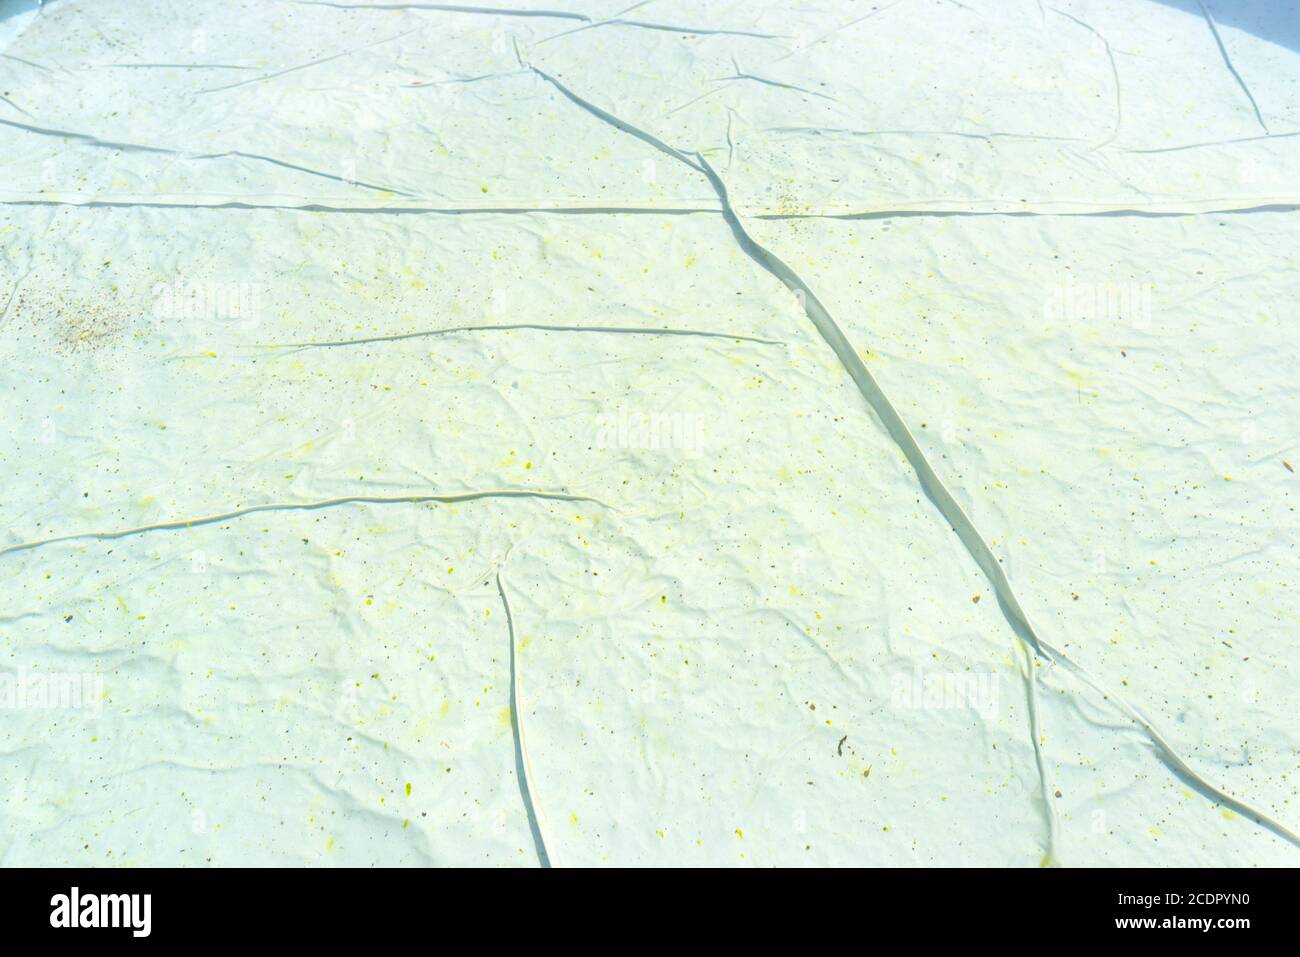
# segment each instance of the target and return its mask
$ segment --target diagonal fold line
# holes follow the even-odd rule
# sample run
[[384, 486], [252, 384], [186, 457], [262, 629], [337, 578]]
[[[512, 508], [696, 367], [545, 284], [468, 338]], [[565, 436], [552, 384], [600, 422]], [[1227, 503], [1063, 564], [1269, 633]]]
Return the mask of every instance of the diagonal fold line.
[[1232, 61], [1214, 20], [1204, 0], [1198, 0], [1199, 5], [1226, 67], [1248, 99], [1251, 105], [1258, 123], [1267, 135], [1269, 130], [1263, 118], [1258, 105], [1249, 88], [1240, 74], [1235, 67]]
[[320, 178], [377, 191], [414, 198], [413, 194], [392, 186], [375, 184], [347, 178], [265, 155], [236, 150], [202, 154], [160, 146], [104, 140], [90, 134], [30, 125], [0, 118], [0, 124], [36, 134], [55, 138], [68, 139], [93, 147], [126, 152], [135, 152], [167, 155], [196, 160], [213, 160], [233, 157], [271, 164]]
[[1115, 104], [1115, 116], [1112, 130], [1107, 138], [1091, 148], [1090, 152], [1095, 152], [1111, 144], [1118, 136], [1123, 124], [1123, 108], [1121, 87], [1118, 69], [1113, 50], [1107, 38], [1088, 23], [1066, 12], [1053, 7], [1053, 11], [1087, 30], [1102, 44], [1109, 63], [1112, 79]]
[[529, 66], [530, 70], [556, 88], [561, 94], [587, 112], [609, 125], [646, 143], [661, 152], [703, 174], [703, 168], [686, 154], [669, 145], [651, 134], [624, 121], [579, 96], [554, 77], [536, 67]]
[[[1192, 768], [1140, 711], [1109, 689], [1069, 657], [1042, 639], [1028, 618], [992, 550], [930, 464], [912, 434], [825, 306], [797, 273], [748, 234], [732, 206], [725, 184], [701, 153], [695, 152], [693, 158], [583, 99], [554, 78], [533, 67], [535, 71], [581, 108], [702, 173], [716, 192], [727, 224], [741, 249], [797, 296], [807, 317], [833, 351], [892, 440], [914, 470], [923, 491], [943, 517], [992, 586], [1001, 611], [1015, 635], [1039, 656], [1058, 663], [1121, 710], [1133, 723], [1143, 730], [1162, 762], [1173, 774], [1194, 790], [1244, 816], [1300, 849], [1300, 836], [1275, 819], [1210, 782]], [[1045, 773], [1034, 716], [1033, 745], [1041, 776]], [[1031, 667], [1027, 676], [1030, 694], [1036, 694], [1036, 677]]]

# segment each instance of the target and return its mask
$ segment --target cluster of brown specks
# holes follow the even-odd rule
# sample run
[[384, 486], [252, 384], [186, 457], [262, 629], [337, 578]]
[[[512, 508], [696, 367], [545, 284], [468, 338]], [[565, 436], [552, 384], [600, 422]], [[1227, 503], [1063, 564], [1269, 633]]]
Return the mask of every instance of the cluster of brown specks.
[[16, 327], [26, 327], [39, 337], [48, 339], [56, 353], [67, 356], [97, 352], [114, 346], [123, 340], [129, 328], [130, 307], [114, 286], [88, 296], [78, 296], [56, 286], [42, 285], [39, 290], [18, 292], [13, 307], [13, 321]]

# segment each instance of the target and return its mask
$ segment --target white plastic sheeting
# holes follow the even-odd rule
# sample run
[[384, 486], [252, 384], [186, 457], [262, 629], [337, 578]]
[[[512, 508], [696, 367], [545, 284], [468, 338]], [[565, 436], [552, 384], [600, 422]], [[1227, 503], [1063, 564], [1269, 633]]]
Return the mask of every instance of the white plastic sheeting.
[[534, 6], [61, 0], [0, 8], [0, 343], [4, 543], [0, 550], [0, 861], [6, 864], [1294, 865], [1300, 857], [1300, 628], [1297, 250], [1300, 246], [1300, 11], [1293, 2], [902, 0], [893, 3], [579, 2]]

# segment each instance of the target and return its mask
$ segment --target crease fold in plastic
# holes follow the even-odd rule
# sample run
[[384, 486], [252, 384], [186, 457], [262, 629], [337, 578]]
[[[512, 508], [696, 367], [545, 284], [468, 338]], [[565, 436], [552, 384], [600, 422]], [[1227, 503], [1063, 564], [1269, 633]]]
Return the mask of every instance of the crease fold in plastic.
[[1300, 860], [1300, 560], [1297, 507], [1300, 262], [1300, 8], [1289, 2], [901, 0], [876, 4], [564, 2], [520, 6], [56, 0], [0, 4], [0, 281], [4, 495], [0, 576], [0, 863], [89, 865], [1287, 865]]

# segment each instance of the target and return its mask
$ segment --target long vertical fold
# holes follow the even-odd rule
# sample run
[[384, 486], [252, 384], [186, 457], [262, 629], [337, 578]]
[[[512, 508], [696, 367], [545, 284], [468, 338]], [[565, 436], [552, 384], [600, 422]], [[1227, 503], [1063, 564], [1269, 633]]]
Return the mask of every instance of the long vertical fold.
[[506, 618], [509, 641], [510, 704], [509, 708], [515, 755], [516, 775], [540, 866], [549, 869], [551, 864], [543, 837], [538, 815], [532, 796], [531, 774], [520, 716], [520, 700], [517, 668], [516, 639], [512, 615], [499, 570], [496, 575], [496, 584]]

